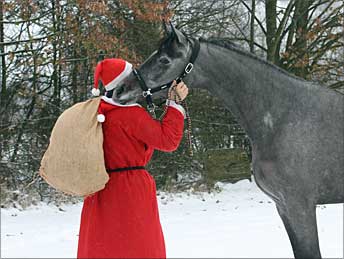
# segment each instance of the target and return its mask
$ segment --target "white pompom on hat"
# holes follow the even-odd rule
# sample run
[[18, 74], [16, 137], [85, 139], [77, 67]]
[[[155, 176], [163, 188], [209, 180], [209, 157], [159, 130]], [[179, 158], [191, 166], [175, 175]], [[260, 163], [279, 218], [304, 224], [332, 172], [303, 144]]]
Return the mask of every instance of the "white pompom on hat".
[[92, 92], [91, 90], [93, 96], [99, 96], [100, 94], [100, 90], [97, 88], [92, 88]]

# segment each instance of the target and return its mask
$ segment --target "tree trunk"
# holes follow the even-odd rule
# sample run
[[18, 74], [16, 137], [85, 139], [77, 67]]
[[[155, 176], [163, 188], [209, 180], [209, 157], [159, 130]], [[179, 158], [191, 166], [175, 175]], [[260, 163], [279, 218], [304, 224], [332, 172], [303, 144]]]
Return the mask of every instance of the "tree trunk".
[[275, 60], [275, 55], [274, 51], [276, 28], [276, 21], [277, 15], [276, 10], [277, 4], [277, 0], [266, 0], [265, 3], [266, 23], [266, 33], [267, 53], [267, 60], [274, 62]]
[[255, 12], [256, 6], [256, 1], [254, 0], [252, 0], [251, 5], [252, 5], [251, 10], [250, 27], [250, 52], [253, 53], [254, 53], [254, 41], [255, 37], [254, 28]]
[[[2, 53], [1, 58], [1, 85], [0, 102], [1, 120], [0, 125], [0, 129], [5, 128], [8, 120], [6, 114], [6, 113], [1, 111], [3, 106], [5, 106], [4, 103], [6, 99], [6, 90], [7, 92], [6, 85], [6, 61], [4, 53], [5, 53], [5, 46], [2, 44], [0, 44], [0, 52]], [[3, 158], [5, 153], [4, 149], [8, 147], [8, 139], [5, 132], [1, 130], [0, 137], [1, 135], [0, 148], [0, 157]], [[3, 2], [4, 1], [0, 0], [0, 42], [4, 42], [4, 34], [3, 15], [4, 10], [3, 7]]]
[[60, 33], [61, 33], [60, 28], [60, 19], [59, 4], [59, 0], [53, 0], [51, 1], [52, 9], [52, 16], [53, 30], [54, 38], [52, 42], [53, 52], [53, 71], [52, 78], [54, 93], [53, 99], [54, 101], [54, 108], [55, 114], [59, 114], [60, 101], [60, 93], [61, 91], [59, 73], [60, 68], [59, 61], [58, 63], [60, 57], [59, 56], [60, 49], [59, 45]]
[[[7, 86], [6, 85], [6, 76], [7, 78], [6, 71], [6, 65], [5, 50], [5, 46], [4, 44], [0, 44], [0, 53], [2, 53], [1, 58], [1, 74], [2, 72], [1, 81], [1, 92], [0, 103], [0, 107], [1, 107], [5, 106], [3, 105], [6, 99]], [[3, 16], [4, 9], [3, 8], [3, 2], [4, 1], [0, 0], [0, 42], [4, 42], [4, 25], [3, 21], [4, 17]]]
[[295, 6], [296, 22], [296, 36], [295, 34], [296, 39], [294, 45], [295, 54], [298, 59], [295, 71], [295, 74], [303, 78], [307, 78], [308, 73], [309, 57], [307, 51], [307, 33], [308, 15], [308, 11], [312, 0], [304, 0], [302, 1], [297, 1]]
[[[32, 83], [32, 99], [25, 117], [22, 122], [22, 124], [18, 132], [18, 135], [15, 143], [14, 146], [10, 161], [12, 162], [16, 161], [17, 156], [20, 146], [21, 146], [24, 134], [24, 131], [27, 125], [29, 120], [34, 113], [36, 103], [37, 99], [38, 77], [39, 76], [37, 72], [38, 64], [37, 60], [38, 58], [37, 52], [34, 48], [33, 42], [31, 40], [29, 45], [30, 47], [29, 52], [30, 50], [31, 54], [33, 62], [33, 69], [32, 74], [33, 72]], [[32, 36], [30, 30], [31, 24], [29, 20], [26, 27], [29, 40]]]

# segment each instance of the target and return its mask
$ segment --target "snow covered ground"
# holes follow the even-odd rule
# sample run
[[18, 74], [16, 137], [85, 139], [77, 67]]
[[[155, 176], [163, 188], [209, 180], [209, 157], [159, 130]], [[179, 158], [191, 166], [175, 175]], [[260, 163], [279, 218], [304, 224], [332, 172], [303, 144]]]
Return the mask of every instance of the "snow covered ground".
[[[170, 194], [160, 193], [159, 198], [160, 215], [165, 236], [168, 256], [173, 258], [180, 257], [205, 257], [210, 258], [219, 257], [236, 258], [240, 257], [249, 258], [289, 258], [293, 256], [290, 244], [286, 233], [272, 201], [258, 189], [254, 183], [245, 180], [234, 184], [221, 184], [222, 192], [209, 194], [197, 195], [184, 193], [180, 194]], [[1, 258], [15, 257], [20, 258], [75, 258], [76, 254], [80, 215], [82, 204], [63, 206], [59, 208], [42, 204], [23, 211], [15, 209], [1, 209]], [[343, 204], [318, 206], [317, 212], [321, 251], [324, 258], [343, 258]]]

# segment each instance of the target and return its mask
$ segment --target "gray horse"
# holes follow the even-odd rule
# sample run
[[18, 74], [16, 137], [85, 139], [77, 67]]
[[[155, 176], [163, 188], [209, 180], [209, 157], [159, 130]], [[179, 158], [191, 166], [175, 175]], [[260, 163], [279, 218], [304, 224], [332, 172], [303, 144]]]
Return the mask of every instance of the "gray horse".
[[[260, 189], [275, 201], [278, 212], [286, 228], [296, 258], [321, 258], [316, 221], [316, 204], [344, 203], [344, 96], [315, 83], [306, 81], [291, 75], [280, 68], [257, 57], [231, 44], [218, 40], [199, 40], [199, 53], [194, 65], [193, 71], [186, 75], [184, 79], [188, 86], [206, 89], [212, 94], [222, 99], [223, 103], [235, 116], [246, 132], [251, 142], [253, 171], [255, 180]], [[194, 50], [196, 39], [190, 39], [171, 25], [167, 25], [167, 36], [160, 46], [159, 50], [153, 53], [139, 68], [140, 74], [146, 85], [153, 89], [170, 82], [182, 74]], [[142, 94], [140, 82], [133, 73], [125, 79], [122, 85], [115, 89], [112, 98], [119, 102], [128, 103], [137, 101]], [[166, 95], [166, 89], [156, 94], [160, 96]]]

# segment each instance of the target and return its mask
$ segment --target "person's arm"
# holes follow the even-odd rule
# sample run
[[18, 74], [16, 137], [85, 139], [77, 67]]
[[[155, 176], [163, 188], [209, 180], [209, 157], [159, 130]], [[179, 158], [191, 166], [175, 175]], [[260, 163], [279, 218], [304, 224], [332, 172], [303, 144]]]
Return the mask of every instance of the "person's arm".
[[148, 112], [143, 109], [138, 110], [136, 115], [138, 119], [137, 123], [132, 133], [134, 137], [143, 142], [147, 145], [155, 149], [163, 151], [170, 152], [176, 150], [180, 143], [183, 135], [185, 112], [182, 106], [170, 101], [165, 115], [161, 121], [156, 120], [152, 118]]
[[183, 135], [185, 112], [184, 108], [179, 104], [178, 104], [173, 100], [180, 101], [185, 99], [188, 94], [188, 88], [183, 81], [177, 84], [175, 80], [169, 90], [168, 96], [169, 100], [167, 100], [166, 105], [168, 105], [166, 113], [161, 122], [152, 118], [144, 109], [139, 109], [140, 114], [138, 115], [138, 119], [133, 135], [140, 140], [152, 148], [167, 152], [176, 150], [179, 145]]

